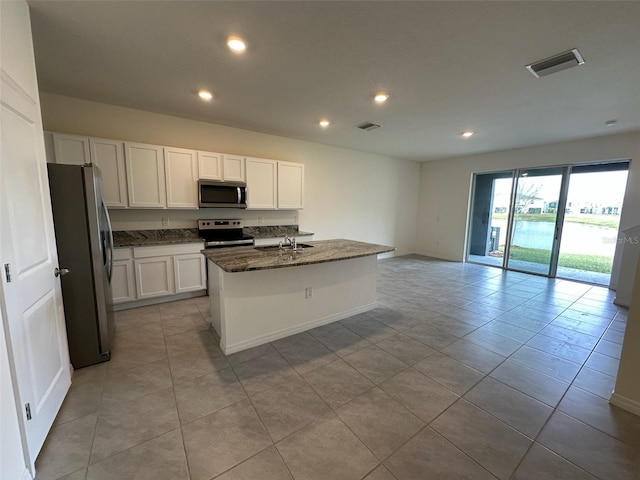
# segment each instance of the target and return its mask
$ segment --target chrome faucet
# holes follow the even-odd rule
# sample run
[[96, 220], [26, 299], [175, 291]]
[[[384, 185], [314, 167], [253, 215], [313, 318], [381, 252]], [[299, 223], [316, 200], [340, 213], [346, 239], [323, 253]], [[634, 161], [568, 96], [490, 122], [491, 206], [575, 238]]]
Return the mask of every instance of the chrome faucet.
[[285, 235], [283, 244], [282, 245], [282, 246], [286, 246], [288, 245], [294, 250], [298, 249], [297, 248], [297, 242], [295, 237], [291, 237], [291, 238]]

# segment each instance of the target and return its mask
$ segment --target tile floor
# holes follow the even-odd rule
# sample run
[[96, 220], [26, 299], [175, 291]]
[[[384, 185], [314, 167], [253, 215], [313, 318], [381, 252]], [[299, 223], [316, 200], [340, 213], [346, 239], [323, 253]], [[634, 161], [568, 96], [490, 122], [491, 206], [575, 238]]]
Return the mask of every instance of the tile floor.
[[412, 256], [379, 261], [379, 309], [227, 357], [220, 352], [214, 333], [207, 325], [208, 298], [201, 298], [119, 312], [112, 362], [76, 371], [69, 394], [37, 462], [38, 479], [225, 479], [366, 479], [370, 480], [461, 479], [640, 479], [640, 418], [607, 404], [614, 384], [627, 313], [612, 304], [612, 292], [599, 287], [538, 277], [477, 265], [453, 263]]

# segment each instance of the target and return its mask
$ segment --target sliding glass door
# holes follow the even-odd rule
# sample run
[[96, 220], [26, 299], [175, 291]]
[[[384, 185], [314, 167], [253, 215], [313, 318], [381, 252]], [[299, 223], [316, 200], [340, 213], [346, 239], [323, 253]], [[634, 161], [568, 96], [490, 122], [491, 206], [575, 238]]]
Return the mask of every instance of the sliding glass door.
[[513, 170], [474, 175], [472, 202], [469, 220], [469, 234], [467, 244], [467, 261], [497, 266], [507, 269], [553, 277], [557, 276], [592, 283], [608, 285], [616, 242], [629, 162], [620, 162], [573, 166], [562, 166]]
[[511, 209], [510, 210], [513, 181], [513, 171], [481, 174], [475, 176], [472, 214], [471, 215], [469, 245], [468, 260], [488, 265], [502, 266], [505, 246]]
[[506, 268], [535, 274], [550, 275], [555, 267], [554, 261], [557, 257], [559, 230], [562, 220], [558, 218], [564, 210], [558, 206], [563, 205], [565, 201], [561, 198], [567, 170], [566, 166], [552, 168], [519, 170], [515, 190], [513, 213], [511, 221], [511, 232], [507, 258]]
[[622, 205], [627, 183], [629, 163], [624, 162], [609, 164], [574, 166], [571, 170], [558, 262], [557, 277], [604, 285], [609, 285], [617, 242]]

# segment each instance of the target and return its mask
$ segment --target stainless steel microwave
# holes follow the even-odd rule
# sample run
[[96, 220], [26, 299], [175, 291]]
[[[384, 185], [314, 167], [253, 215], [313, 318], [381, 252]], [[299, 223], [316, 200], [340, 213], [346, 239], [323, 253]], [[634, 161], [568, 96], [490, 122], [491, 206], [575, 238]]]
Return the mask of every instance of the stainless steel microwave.
[[238, 182], [225, 182], [210, 180], [199, 180], [198, 184], [199, 190], [199, 206], [206, 208], [246, 208], [246, 184]]

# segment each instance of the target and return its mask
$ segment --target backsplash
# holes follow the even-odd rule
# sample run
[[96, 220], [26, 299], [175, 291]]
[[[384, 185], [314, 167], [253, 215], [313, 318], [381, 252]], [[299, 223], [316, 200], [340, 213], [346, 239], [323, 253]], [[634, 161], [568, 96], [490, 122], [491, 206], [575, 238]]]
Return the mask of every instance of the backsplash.
[[177, 244], [193, 242], [202, 242], [202, 239], [198, 236], [198, 232], [197, 228], [192, 228], [188, 229], [169, 229], [147, 230], [114, 230], [113, 235], [114, 247], [144, 246], [150, 244], [158, 245], [169, 244]]
[[271, 211], [262, 211], [220, 208], [216, 209], [182, 210], [172, 209], [163, 210], [159, 209], [109, 209], [113, 230], [147, 230], [189, 228], [197, 228], [197, 219], [229, 219], [236, 218], [244, 220], [245, 227], [259, 226], [261, 227], [272, 226], [295, 225], [299, 224], [298, 211], [293, 210]]
[[298, 235], [299, 230], [298, 225], [263, 226], [246, 227], [243, 229], [245, 234], [258, 238], [266, 238], [281, 237], [287, 235], [292, 236]]

